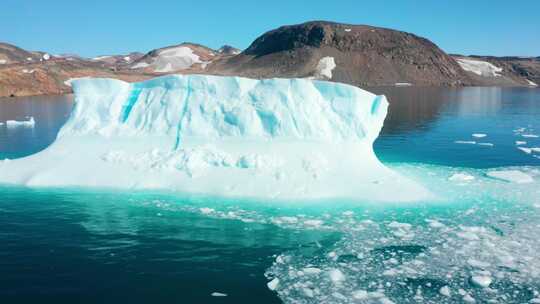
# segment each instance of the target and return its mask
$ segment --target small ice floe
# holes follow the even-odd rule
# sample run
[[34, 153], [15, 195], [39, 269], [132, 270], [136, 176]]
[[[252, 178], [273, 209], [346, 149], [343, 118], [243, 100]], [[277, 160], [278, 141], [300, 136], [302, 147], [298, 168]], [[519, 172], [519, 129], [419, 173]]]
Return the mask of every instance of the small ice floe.
[[522, 137], [527, 138], [539, 138], [539, 136], [535, 134], [521, 134]]
[[411, 83], [403, 82], [399, 82], [394, 84], [396, 85], [394, 86], [401, 87], [408, 86], [412, 86], [412, 84]]
[[487, 136], [487, 134], [481, 133], [476, 133], [472, 134], [472, 137], [479, 138], [483, 138]]
[[475, 145], [476, 143], [476, 141], [470, 141], [456, 140], [458, 141], [454, 141], [454, 143], [459, 144], [468, 144]]
[[482, 268], [482, 269], [486, 268], [490, 266], [490, 263], [485, 262], [481, 261], [471, 258], [467, 260], [467, 264], [468, 264], [473, 267], [478, 268]]
[[25, 121], [21, 121], [11, 120], [6, 121], [6, 126], [9, 128], [15, 128], [20, 127], [33, 128], [35, 125], [35, 121], [33, 117], [29, 117], [29, 119]]
[[343, 31], [347, 32], [351, 32], [351, 29], [349, 28], [347, 28]]
[[474, 303], [476, 302], [474, 298], [469, 294], [468, 293], [463, 296], [463, 301], [467, 303]]
[[307, 267], [302, 269], [302, 272], [307, 275], [316, 275], [322, 272], [321, 269], [314, 267]]
[[525, 141], [515, 141], [515, 143], [517, 146], [521, 145], [525, 145], [528, 143]]
[[476, 276], [471, 276], [470, 280], [472, 284], [478, 287], [485, 288], [489, 287], [493, 281], [491, 277], [486, 275], [480, 275]]
[[533, 147], [529, 148], [525, 147], [519, 147], [517, 148], [527, 154], [530, 154], [534, 152], [535, 153], [540, 153], [540, 147]]
[[352, 292], [352, 295], [355, 300], [364, 300], [368, 298], [368, 292], [365, 290], [357, 290]]
[[428, 222], [430, 227], [435, 228], [442, 228], [446, 226], [442, 223], [436, 220], [428, 219], [425, 221]]
[[330, 279], [333, 283], [338, 284], [342, 282], [346, 279], [344, 274], [338, 269], [332, 269], [328, 271], [328, 275]]
[[446, 297], [450, 297], [451, 295], [451, 291], [449, 287], [448, 286], [444, 286], [439, 289], [439, 294], [440, 294]]
[[345, 211], [341, 213], [343, 214], [342, 215], [346, 217], [352, 217], [354, 215], [354, 211]]
[[518, 183], [530, 183], [534, 181], [534, 179], [529, 175], [521, 171], [515, 170], [498, 170], [496, 171], [490, 171], [486, 173], [487, 176], [493, 178], [509, 182]]
[[312, 220], [306, 220], [304, 221], [304, 225], [312, 227], [321, 227], [324, 223], [324, 221], [315, 219], [310, 219]]
[[211, 208], [205, 207], [201, 208], [198, 210], [203, 214], [210, 214], [214, 212], [215, 212], [215, 210]]
[[267, 283], [267, 287], [271, 290], [273, 291], [277, 289], [279, 285], [280, 281], [278, 278], [274, 278], [274, 279]]
[[213, 297], [226, 297], [227, 295], [227, 294], [219, 292], [214, 292], [210, 295]]
[[477, 145], [481, 146], [492, 147], [495, 145], [492, 143], [483, 142], [481, 143], [477, 143]]

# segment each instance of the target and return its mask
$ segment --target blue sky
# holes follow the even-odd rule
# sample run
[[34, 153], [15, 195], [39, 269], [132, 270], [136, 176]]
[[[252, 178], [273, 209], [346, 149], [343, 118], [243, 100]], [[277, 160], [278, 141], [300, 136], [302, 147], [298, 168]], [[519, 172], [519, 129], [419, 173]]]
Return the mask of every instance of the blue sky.
[[11, 43], [30, 50], [42, 50], [54, 53], [75, 53], [87, 56], [149, 50], [186, 41], [194, 42], [216, 48], [226, 43], [244, 49], [257, 37], [266, 31], [282, 25], [299, 23], [311, 20], [328, 20], [356, 24], [366, 24], [391, 28], [414, 33], [432, 40], [448, 53], [535, 56], [540, 56], [540, 0], [522, 0], [518, 1], [486, 0], [377, 1], [345, 0], [308, 1], [300, 0], [239, 1], [187, 0], [180, 1], [166, 0], [143, 1], [105, 0], [80, 1], [76, 0], [2, 0], [0, 4], [0, 41]]

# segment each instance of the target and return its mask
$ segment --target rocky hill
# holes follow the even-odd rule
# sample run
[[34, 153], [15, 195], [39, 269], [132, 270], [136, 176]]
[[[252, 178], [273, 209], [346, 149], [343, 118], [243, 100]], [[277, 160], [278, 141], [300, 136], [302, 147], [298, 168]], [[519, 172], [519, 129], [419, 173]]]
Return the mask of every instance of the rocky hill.
[[341, 82], [363, 87], [391, 85], [396, 86], [456, 86], [469, 85], [492, 86], [536, 86], [540, 81], [540, 57], [529, 58], [449, 55], [427, 39], [406, 32], [363, 25], [354, 25], [320, 21], [314, 21], [296, 25], [283, 26], [260, 36], [244, 51], [226, 45], [216, 50], [194, 43], [187, 43], [156, 49], [144, 54], [135, 52], [130, 54], [101, 56], [93, 58], [83, 58], [76, 55], [53, 55], [43, 52], [28, 51], [9, 44], [0, 43], [0, 96], [15, 96], [70, 93], [70, 89], [66, 81], [72, 78], [89, 76], [116, 78], [129, 81], [137, 81], [161, 75], [176, 73], [197, 73], [258, 78], [285, 77], [301, 77]]
[[210, 70], [218, 74], [237, 75], [259, 78], [274, 77], [314, 77], [361, 86], [406, 84], [421, 85], [465, 85], [472, 84], [467, 75], [453, 59], [427, 39], [409, 33], [364, 25], [353, 25], [319, 21], [296, 25], [284, 26], [266, 33], [259, 37], [241, 54], [210, 66]]

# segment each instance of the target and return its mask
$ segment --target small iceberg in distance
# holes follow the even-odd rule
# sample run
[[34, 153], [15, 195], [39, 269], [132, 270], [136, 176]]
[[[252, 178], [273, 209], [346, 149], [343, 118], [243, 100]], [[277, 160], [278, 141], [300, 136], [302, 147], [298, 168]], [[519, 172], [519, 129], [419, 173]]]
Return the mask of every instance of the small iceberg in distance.
[[33, 128], [35, 125], [35, 121], [34, 117], [30, 117], [26, 120], [21, 121], [13, 120], [7, 120], [5, 123], [5, 125], [9, 128], [19, 128], [17, 127]]
[[25, 158], [0, 163], [0, 183], [19, 184], [30, 186], [61, 186], [104, 187], [124, 189], [159, 189], [204, 195], [284, 200], [293, 199], [303, 200], [337, 198], [367, 201], [413, 201], [431, 198], [431, 193], [419, 184], [389, 169], [378, 160], [372, 146], [380, 131], [387, 113], [388, 102], [384, 98], [350, 85], [304, 79], [273, 79], [257, 80], [244, 78], [197, 75], [172, 75], [137, 83], [129, 83], [117, 80], [84, 78], [71, 81], [75, 95], [75, 109], [53, 144], [42, 152]]

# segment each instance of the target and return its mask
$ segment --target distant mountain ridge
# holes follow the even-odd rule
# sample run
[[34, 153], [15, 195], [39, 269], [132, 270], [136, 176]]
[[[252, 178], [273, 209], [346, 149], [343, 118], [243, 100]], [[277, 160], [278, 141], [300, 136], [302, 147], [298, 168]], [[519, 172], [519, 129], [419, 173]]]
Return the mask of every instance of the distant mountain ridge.
[[19, 96], [49, 94], [62, 94], [71, 92], [67, 79], [87, 76], [116, 78], [128, 81], [138, 81], [161, 75], [177, 73], [191, 74], [195, 73], [259, 78], [292, 77], [319, 79], [346, 83], [361, 87], [414, 85], [421, 86], [536, 86], [540, 81], [540, 57], [525, 58], [514, 56], [501, 57], [447, 54], [428, 39], [406, 32], [366, 25], [354, 25], [323, 21], [310, 21], [302, 24], [283, 26], [265, 33], [256, 39], [244, 52], [227, 45], [215, 50], [199, 44], [187, 42], [153, 50], [145, 54], [134, 52], [128, 54], [99, 56], [94, 58], [83, 58], [76, 55], [54, 56], [44, 52], [28, 51], [6, 43], [0, 43], [0, 96]]

